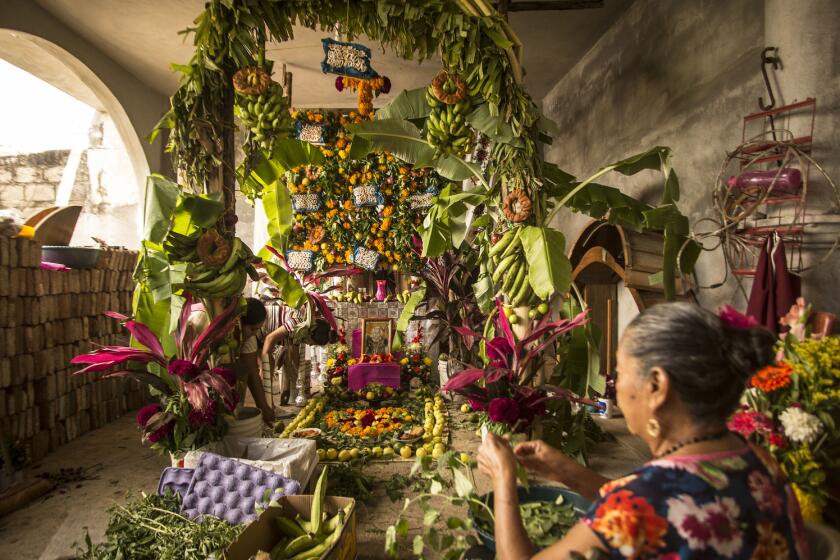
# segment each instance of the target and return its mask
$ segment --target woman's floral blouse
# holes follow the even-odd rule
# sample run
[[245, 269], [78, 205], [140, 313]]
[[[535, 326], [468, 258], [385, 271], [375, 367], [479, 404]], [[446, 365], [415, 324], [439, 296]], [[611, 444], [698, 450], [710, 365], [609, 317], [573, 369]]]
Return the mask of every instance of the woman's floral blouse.
[[609, 552], [611, 559], [653, 559], [664, 560], [722, 558], [742, 560], [808, 559], [803, 523], [795, 496], [776, 463], [761, 449], [746, 447], [741, 450], [702, 455], [682, 456], [652, 461], [631, 475], [603, 485], [599, 496], [582, 521], [594, 531]]

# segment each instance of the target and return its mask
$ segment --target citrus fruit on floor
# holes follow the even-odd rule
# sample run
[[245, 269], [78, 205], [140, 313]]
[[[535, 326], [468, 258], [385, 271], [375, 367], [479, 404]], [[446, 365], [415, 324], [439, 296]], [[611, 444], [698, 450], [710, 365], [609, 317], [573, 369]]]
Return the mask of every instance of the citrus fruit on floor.
[[317, 449], [316, 452], [317, 455], [319, 460], [323, 460], [324, 459], [326, 454], [325, 450], [321, 449]]
[[347, 450], [343, 450], [338, 453], [338, 457], [339, 461], [345, 462], [350, 460], [352, 457], [351, 452]]
[[372, 449], [372, 451], [373, 455], [377, 457], [381, 456], [383, 452], [382, 448], [378, 446], [377, 446]]
[[372, 400], [376, 397], [375, 396], [373, 392], [367, 392], [366, 395], [366, 399], [368, 400]]
[[441, 448], [436, 448], [438, 447], [434, 448], [432, 452], [432, 456], [435, 460], [439, 458], [444, 454], [444, 450]]
[[412, 451], [411, 447], [406, 445], [407, 446], [404, 446], [400, 449], [400, 453], [401, 457], [406, 458], [406, 459], [411, 457], [412, 455]]
[[394, 450], [392, 447], [388, 446], [389, 447], [386, 447], [382, 450], [383, 456], [389, 456], [394, 454]]
[[354, 448], [350, 450], [350, 456], [353, 458], [358, 458], [360, 453], [360, 451], [358, 448]]
[[417, 449], [416, 453], [416, 457], [421, 459], [426, 456], [428, 455], [428, 453], [425, 448], [421, 447]]
[[461, 408], [461, 412], [465, 413], [469, 413], [471, 410], [471, 409], [470, 405], [465, 403], [466, 404], [462, 404]]
[[470, 462], [470, 456], [466, 453], [461, 453], [460, 456], [460, 460], [465, 464], [469, 464]]
[[335, 448], [331, 448], [327, 450], [326, 455], [326, 456], [328, 460], [335, 460], [338, 456], [338, 452]]

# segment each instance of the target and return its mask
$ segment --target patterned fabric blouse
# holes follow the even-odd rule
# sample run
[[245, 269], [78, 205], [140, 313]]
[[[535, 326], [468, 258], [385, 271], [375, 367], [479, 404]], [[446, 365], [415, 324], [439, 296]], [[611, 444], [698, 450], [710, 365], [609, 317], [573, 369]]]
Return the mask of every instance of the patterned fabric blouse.
[[808, 558], [803, 523], [796, 498], [775, 461], [759, 448], [745, 447], [743, 449], [702, 455], [681, 456], [652, 461], [627, 477], [607, 483], [599, 491], [600, 496], [583, 518], [583, 522], [594, 531], [613, 559], [646, 559], [669, 560], [723, 558], [738, 560], [804, 560]]

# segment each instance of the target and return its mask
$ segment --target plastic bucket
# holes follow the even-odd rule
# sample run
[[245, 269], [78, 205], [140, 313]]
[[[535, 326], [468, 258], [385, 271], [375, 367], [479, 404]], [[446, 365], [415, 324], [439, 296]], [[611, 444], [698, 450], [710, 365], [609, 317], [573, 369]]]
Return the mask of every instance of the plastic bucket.
[[227, 435], [238, 437], [250, 437], [259, 438], [262, 434], [262, 417], [259, 409], [252, 407], [242, 407], [238, 412], [237, 418], [228, 421], [229, 428]]

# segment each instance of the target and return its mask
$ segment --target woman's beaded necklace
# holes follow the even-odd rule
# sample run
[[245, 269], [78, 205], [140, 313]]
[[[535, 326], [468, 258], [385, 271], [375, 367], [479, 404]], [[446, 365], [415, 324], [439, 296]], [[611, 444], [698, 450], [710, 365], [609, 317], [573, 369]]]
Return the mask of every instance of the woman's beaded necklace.
[[663, 457], [670, 455], [687, 446], [703, 442], [720, 439], [730, 434], [729, 429], [723, 429], [723, 430], [709, 434], [698, 436], [678, 443], [665, 450], [665, 451], [654, 456], [654, 459], [660, 459]]

